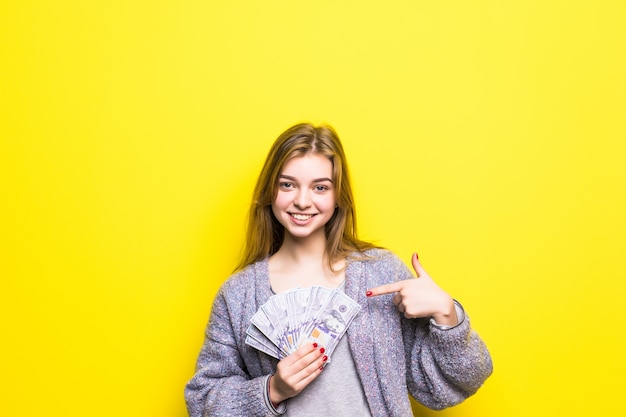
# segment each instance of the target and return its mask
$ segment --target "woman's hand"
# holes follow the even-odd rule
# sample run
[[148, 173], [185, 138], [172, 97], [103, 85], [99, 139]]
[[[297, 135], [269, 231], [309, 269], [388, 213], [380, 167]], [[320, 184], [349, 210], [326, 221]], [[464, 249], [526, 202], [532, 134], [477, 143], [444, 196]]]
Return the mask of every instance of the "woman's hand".
[[409, 318], [430, 317], [434, 318], [437, 324], [453, 326], [458, 322], [454, 305], [452, 298], [435, 283], [422, 267], [418, 259], [417, 253], [413, 253], [412, 264], [417, 275], [417, 279], [410, 279], [384, 285], [373, 288], [367, 291], [366, 296], [371, 297], [386, 294], [396, 293], [393, 298], [393, 302], [397, 307], [400, 312], [403, 312], [405, 317]]
[[314, 380], [319, 376], [328, 357], [324, 355], [325, 349], [317, 345], [317, 343], [307, 343], [294, 352], [278, 362], [276, 372], [270, 379], [270, 388], [269, 396], [272, 403], [277, 404], [287, 399], [297, 395]]

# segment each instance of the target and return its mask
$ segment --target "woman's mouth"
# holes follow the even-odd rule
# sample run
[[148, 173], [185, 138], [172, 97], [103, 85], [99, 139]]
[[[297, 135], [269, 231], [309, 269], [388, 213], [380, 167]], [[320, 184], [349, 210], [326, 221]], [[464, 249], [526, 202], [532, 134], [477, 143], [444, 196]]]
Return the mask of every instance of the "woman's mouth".
[[291, 217], [292, 217], [297, 220], [301, 221], [305, 221], [308, 220], [314, 216], [314, 214], [304, 214], [294, 213], [290, 213]]

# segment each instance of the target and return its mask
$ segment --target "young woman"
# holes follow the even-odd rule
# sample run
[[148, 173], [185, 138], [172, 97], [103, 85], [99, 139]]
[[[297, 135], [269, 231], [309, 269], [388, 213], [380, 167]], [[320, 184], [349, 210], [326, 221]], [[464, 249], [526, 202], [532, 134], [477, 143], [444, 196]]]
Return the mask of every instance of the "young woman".
[[[237, 272], [225, 282], [215, 298], [202, 349], [197, 362], [196, 373], [186, 387], [185, 396], [190, 417], [259, 416], [284, 415], [295, 417], [322, 416], [363, 417], [412, 416], [408, 394], [431, 409], [442, 409], [459, 403], [477, 391], [492, 371], [491, 358], [483, 342], [472, 329], [462, 307], [435, 283], [420, 265], [417, 254], [413, 254], [412, 263], [416, 276], [393, 253], [358, 239], [356, 232], [355, 211], [344, 151], [337, 135], [331, 127], [297, 124], [281, 134], [273, 145], [257, 182], [250, 212], [245, 251]], [[307, 343], [280, 361], [247, 345], [244, 341], [251, 318], [271, 296], [298, 287], [314, 287], [338, 288], [362, 307], [333, 351], [331, 364], [323, 346]]]

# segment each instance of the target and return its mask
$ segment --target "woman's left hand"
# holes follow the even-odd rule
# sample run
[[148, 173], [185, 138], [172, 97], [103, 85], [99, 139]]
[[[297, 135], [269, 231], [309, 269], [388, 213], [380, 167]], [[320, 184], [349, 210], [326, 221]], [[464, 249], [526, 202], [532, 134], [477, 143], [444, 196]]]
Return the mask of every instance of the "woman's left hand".
[[412, 264], [418, 278], [404, 280], [379, 286], [371, 289], [366, 292], [367, 297], [372, 297], [381, 295], [394, 293], [393, 302], [397, 307], [400, 312], [404, 313], [404, 317], [411, 318], [430, 317], [434, 318], [437, 324], [453, 326], [458, 322], [454, 305], [452, 298], [436, 284], [423, 268], [419, 262], [417, 254], [415, 252], [412, 257]]

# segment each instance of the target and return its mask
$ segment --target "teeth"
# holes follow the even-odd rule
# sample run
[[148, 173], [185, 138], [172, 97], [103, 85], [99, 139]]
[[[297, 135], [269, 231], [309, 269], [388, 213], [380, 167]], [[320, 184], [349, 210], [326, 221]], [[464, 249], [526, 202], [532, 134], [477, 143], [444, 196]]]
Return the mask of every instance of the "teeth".
[[296, 219], [297, 220], [307, 220], [314, 216], [312, 215], [296, 214], [292, 214], [292, 217]]

